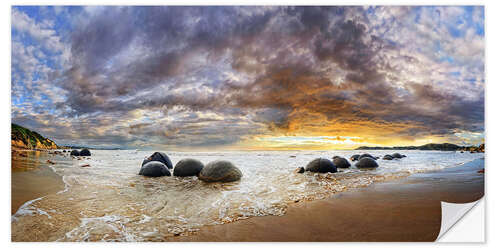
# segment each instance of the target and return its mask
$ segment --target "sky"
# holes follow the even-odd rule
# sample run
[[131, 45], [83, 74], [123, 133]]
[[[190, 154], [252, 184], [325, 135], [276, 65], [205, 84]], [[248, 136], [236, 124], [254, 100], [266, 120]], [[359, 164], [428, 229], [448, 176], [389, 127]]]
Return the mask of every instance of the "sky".
[[401, 146], [448, 142], [463, 145], [484, 143], [484, 50], [484, 8], [480, 6], [359, 6], [297, 7], [289, 6], [239, 7], [107, 6], [13, 6], [11, 10], [11, 120], [54, 140], [59, 145], [78, 145], [146, 149], [185, 150], [305, 150], [351, 149], [361, 146]]

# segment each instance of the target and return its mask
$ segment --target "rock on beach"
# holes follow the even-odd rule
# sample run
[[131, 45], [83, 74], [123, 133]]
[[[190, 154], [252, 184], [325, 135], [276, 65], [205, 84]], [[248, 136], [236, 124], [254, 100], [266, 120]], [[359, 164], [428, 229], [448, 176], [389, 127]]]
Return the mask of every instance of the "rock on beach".
[[161, 162], [157, 161], [150, 161], [142, 166], [139, 172], [139, 176], [140, 175], [151, 177], [171, 176], [171, 174], [166, 165]]
[[361, 158], [355, 165], [357, 168], [364, 169], [373, 169], [378, 167], [378, 163], [375, 160], [375, 159], [368, 157], [363, 157], [365, 158]]
[[349, 168], [351, 165], [348, 160], [342, 157], [336, 156], [333, 157], [333, 162], [336, 167], [339, 168]]
[[324, 158], [316, 158], [307, 164], [305, 171], [315, 172], [324, 173], [330, 172], [333, 173], [337, 172], [337, 168], [334, 164], [333, 162], [328, 159]]
[[228, 161], [222, 160], [216, 160], [218, 161], [213, 161], [207, 164], [201, 171], [198, 176], [199, 179], [206, 182], [231, 182], [240, 180], [243, 175], [242, 173], [235, 165]]
[[189, 176], [197, 176], [201, 171], [204, 167], [203, 163], [198, 160], [189, 158], [187, 158], [179, 161], [175, 166], [173, 171], [173, 175], [176, 176], [182, 177]]
[[168, 169], [172, 169], [173, 167], [172, 163], [170, 159], [165, 153], [161, 152], [156, 152], [152, 154], [152, 155], [145, 159], [144, 160], [142, 164], [143, 166], [147, 163], [153, 161], [158, 161], [163, 163]]

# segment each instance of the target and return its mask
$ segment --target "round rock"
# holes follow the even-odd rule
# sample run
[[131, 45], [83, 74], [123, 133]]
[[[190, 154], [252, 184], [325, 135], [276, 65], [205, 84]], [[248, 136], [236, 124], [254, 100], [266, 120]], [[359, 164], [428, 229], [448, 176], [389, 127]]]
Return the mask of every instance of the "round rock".
[[144, 165], [149, 162], [153, 161], [157, 161], [161, 162], [166, 165], [166, 166], [168, 169], [172, 169], [173, 167], [172, 163], [168, 156], [165, 153], [161, 152], [156, 152], [154, 153], [143, 161], [142, 165]]
[[195, 176], [199, 174], [203, 168], [204, 167], [203, 163], [198, 160], [189, 158], [185, 159], [183, 159], [178, 162], [177, 163], [173, 171], [173, 175], [176, 176], [182, 177], [189, 176]]
[[333, 161], [334, 165], [338, 168], [348, 168], [352, 165], [348, 162], [348, 160], [342, 157], [336, 156], [334, 158], [333, 156]]
[[80, 152], [79, 151], [75, 149], [76, 150], [72, 150], [70, 154], [72, 156], [79, 156], [80, 154]]
[[240, 180], [242, 176], [242, 172], [235, 166], [231, 162], [222, 160], [214, 161], [207, 164], [201, 171], [198, 176], [199, 179], [206, 182], [230, 182]]
[[397, 153], [393, 153], [392, 156], [394, 158], [398, 158], [399, 159], [404, 157], [400, 154], [398, 153]]
[[333, 162], [328, 159], [322, 158], [317, 158], [308, 163], [305, 169], [305, 171], [315, 172], [324, 173], [330, 172], [333, 173], [337, 172], [337, 168], [334, 164]]
[[161, 162], [157, 161], [150, 161], [142, 166], [139, 172], [139, 175], [153, 177], [170, 176], [171, 174], [166, 165]]
[[91, 156], [91, 154], [89, 150], [90, 149], [85, 148], [80, 151], [80, 156]]
[[393, 160], [393, 157], [390, 155], [385, 155], [383, 158], [383, 160]]
[[363, 157], [365, 158], [361, 158], [355, 165], [357, 168], [364, 169], [373, 169], [378, 167], [378, 163], [372, 158], [368, 157]]

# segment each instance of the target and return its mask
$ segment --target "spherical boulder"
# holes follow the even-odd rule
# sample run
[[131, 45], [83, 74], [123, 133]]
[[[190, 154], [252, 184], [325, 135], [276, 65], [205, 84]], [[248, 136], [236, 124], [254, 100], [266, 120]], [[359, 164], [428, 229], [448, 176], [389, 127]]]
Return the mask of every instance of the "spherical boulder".
[[79, 151], [75, 149], [76, 150], [72, 150], [70, 154], [72, 156], [79, 156], [80, 154], [80, 152]]
[[368, 157], [373, 159], [374, 160], [378, 159], [377, 158], [367, 153], [360, 155], [358, 159], [358, 160], [362, 160], [360, 159]]
[[178, 162], [177, 163], [173, 171], [173, 175], [176, 176], [182, 177], [189, 176], [195, 176], [199, 174], [203, 168], [204, 167], [203, 163], [198, 160], [189, 158], [185, 159], [183, 159]]
[[393, 160], [393, 156], [389, 155], [385, 155], [383, 158], [383, 160]]
[[91, 154], [89, 150], [90, 149], [85, 148], [81, 150], [79, 155], [82, 156], [91, 156]]
[[352, 161], [357, 161], [359, 159], [360, 155], [358, 154], [356, 154], [350, 157], [351, 162]]
[[403, 158], [403, 156], [401, 154], [397, 153], [393, 153], [392, 156], [393, 158], [397, 158], [398, 159]]
[[199, 179], [206, 182], [230, 182], [240, 180], [243, 174], [238, 168], [228, 161], [220, 160], [216, 160], [218, 161], [213, 161], [207, 164], [200, 172], [198, 176]]
[[165, 153], [161, 152], [156, 152], [154, 153], [143, 161], [142, 165], [144, 165], [149, 162], [153, 161], [157, 161], [161, 162], [166, 165], [166, 166], [168, 169], [172, 169], [173, 167], [172, 163], [168, 156]]
[[378, 167], [378, 163], [375, 160], [375, 159], [369, 157], [365, 157], [360, 159], [359, 160], [355, 165], [357, 168], [364, 169], [373, 169]]
[[348, 160], [342, 157], [336, 156], [333, 157], [333, 162], [336, 167], [339, 168], [348, 168], [352, 165], [348, 162]]
[[333, 173], [337, 172], [337, 168], [334, 164], [333, 162], [328, 159], [322, 158], [317, 158], [308, 163], [305, 169], [305, 171], [315, 172], [324, 173], [330, 172]]
[[166, 165], [161, 162], [157, 161], [150, 161], [142, 166], [139, 172], [139, 176], [140, 175], [151, 177], [171, 176], [171, 174]]

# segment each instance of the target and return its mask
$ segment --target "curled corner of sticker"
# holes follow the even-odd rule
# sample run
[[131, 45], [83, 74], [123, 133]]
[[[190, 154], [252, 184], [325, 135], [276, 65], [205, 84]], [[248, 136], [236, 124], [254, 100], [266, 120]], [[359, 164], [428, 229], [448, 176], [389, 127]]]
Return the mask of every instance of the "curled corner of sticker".
[[476, 201], [468, 203], [455, 203], [441, 202], [441, 226], [439, 234], [435, 241], [437, 241], [449, 230], [469, 211], [478, 203], [481, 199]]

